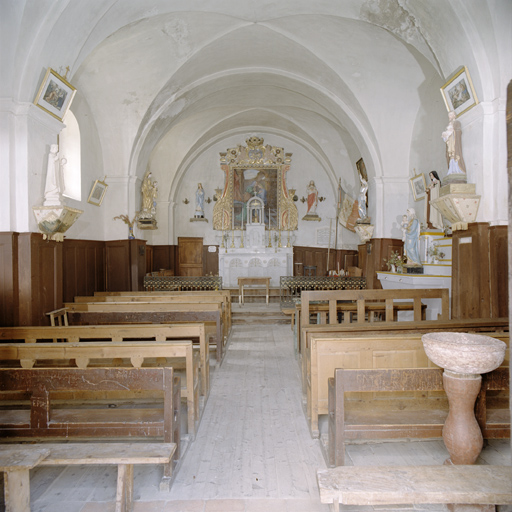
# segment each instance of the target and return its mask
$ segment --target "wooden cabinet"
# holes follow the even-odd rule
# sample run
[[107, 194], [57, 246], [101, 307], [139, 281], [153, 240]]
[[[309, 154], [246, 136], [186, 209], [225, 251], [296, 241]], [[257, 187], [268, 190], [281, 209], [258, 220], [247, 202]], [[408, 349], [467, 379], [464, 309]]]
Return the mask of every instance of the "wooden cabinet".
[[491, 226], [487, 223], [470, 223], [467, 230], [458, 231], [453, 234], [452, 255], [452, 318], [460, 319], [465, 318], [490, 318], [504, 316], [508, 316], [508, 261], [507, 226]]

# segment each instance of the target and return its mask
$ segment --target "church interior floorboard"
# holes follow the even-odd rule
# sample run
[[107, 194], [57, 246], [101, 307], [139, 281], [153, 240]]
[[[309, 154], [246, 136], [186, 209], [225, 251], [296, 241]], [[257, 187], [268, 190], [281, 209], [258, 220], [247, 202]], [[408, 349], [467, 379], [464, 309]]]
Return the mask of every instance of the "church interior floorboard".
[[[212, 387], [196, 438], [188, 447], [169, 492], [160, 492], [158, 488], [162, 467], [138, 466], [134, 472], [134, 512], [328, 512], [328, 506], [320, 504], [316, 478], [317, 469], [326, 467], [318, 439], [311, 438], [302, 407], [299, 365], [293, 351], [293, 336], [289, 324], [263, 325], [241, 325], [233, 325], [229, 347], [222, 366], [218, 368], [212, 361]], [[36, 468], [31, 471], [31, 512], [108, 512], [115, 509], [116, 467], [72, 466]], [[428, 441], [347, 444], [347, 465], [441, 465], [448, 455], [441, 440]], [[488, 464], [511, 464], [509, 439], [487, 442], [477, 463]], [[342, 507], [342, 511], [402, 510], [406, 509], [436, 511], [446, 509], [438, 504], [412, 507]], [[247, 310], [264, 310], [265, 306], [250, 306]]]

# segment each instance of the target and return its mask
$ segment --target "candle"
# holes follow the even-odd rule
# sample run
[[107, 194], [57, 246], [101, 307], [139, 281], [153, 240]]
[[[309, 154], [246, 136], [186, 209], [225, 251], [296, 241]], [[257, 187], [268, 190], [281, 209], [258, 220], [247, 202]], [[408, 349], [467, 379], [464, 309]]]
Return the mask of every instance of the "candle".
[[232, 213], [232, 230], [234, 230], [234, 208], [233, 206]]

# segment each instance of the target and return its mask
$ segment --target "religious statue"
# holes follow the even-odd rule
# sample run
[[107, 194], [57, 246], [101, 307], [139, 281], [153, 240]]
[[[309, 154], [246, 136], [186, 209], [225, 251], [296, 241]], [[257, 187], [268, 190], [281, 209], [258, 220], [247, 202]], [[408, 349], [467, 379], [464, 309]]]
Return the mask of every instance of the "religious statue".
[[407, 210], [407, 225], [405, 235], [404, 251], [407, 258], [407, 265], [421, 265], [421, 261], [419, 253], [420, 224], [416, 216], [416, 212], [412, 207]]
[[199, 218], [204, 218], [204, 194], [205, 196], [204, 190], [202, 186], [202, 183], [198, 183], [198, 187], [195, 194], [196, 200], [195, 212], [194, 217]]
[[65, 158], [60, 158], [59, 152], [57, 143], [50, 146], [50, 152], [48, 158], [44, 197], [44, 201], [43, 206], [62, 206], [62, 194], [64, 190], [63, 166], [68, 162]]
[[446, 145], [446, 155], [448, 167], [448, 175], [455, 174], [466, 174], [466, 169], [462, 154], [461, 135], [461, 125], [459, 121], [456, 121], [456, 115], [454, 111], [450, 111], [448, 115], [449, 117], [449, 123], [442, 135], [442, 137]]
[[158, 185], [157, 181], [151, 181], [152, 173], [148, 171], [143, 180], [141, 187], [142, 202], [141, 209], [136, 216], [137, 225], [139, 229], [157, 229], [156, 213], [158, 190]]
[[363, 222], [367, 220], [367, 208], [366, 203], [367, 199], [368, 183], [362, 175], [360, 175], [361, 186], [358, 197], [358, 209], [359, 217], [358, 221]]
[[306, 191], [307, 189], [307, 203], [308, 207], [307, 214], [312, 214], [310, 215], [316, 214], [316, 210], [318, 202], [318, 191], [313, 180], [311, 180], [308, 185]]
[[145, 177], [142, 184], [141, 188], [142, 200], [142, 208], [140, 217], [150, 218], [154, 216], [156, 212], [156, 200], [158, 192], [158, 185], [156, 181], [152, 182], [151, 179], [152, 173], [148, 172]]
[[426, 191], [427, 195], [427, 199], [425, 202], [426, 213], [425, 217], [427, 221], [428, 228], [432, 228], [443, 229], [443, 218], [440, 212], [436, 208], [432, 206], [431, 202], [439, 198], [441, 182], [437, 171], [432, 171], [429, 173], [430, 183], [427, 187]]

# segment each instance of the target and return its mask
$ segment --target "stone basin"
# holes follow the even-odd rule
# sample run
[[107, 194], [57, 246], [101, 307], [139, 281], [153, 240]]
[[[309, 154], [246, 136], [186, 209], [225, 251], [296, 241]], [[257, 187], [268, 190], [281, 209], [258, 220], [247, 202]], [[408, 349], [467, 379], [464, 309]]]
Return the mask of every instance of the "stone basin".
[[446, 332], [438, 332], [422, 335], [422, 341], [427, 357], [435, 364], [440, 367], [453, 372], [467, 374], [481, 374], [489, 372], [500, 366], [504, 360], [506, 345], [503, 341], [487, 336], [474, 334]]

